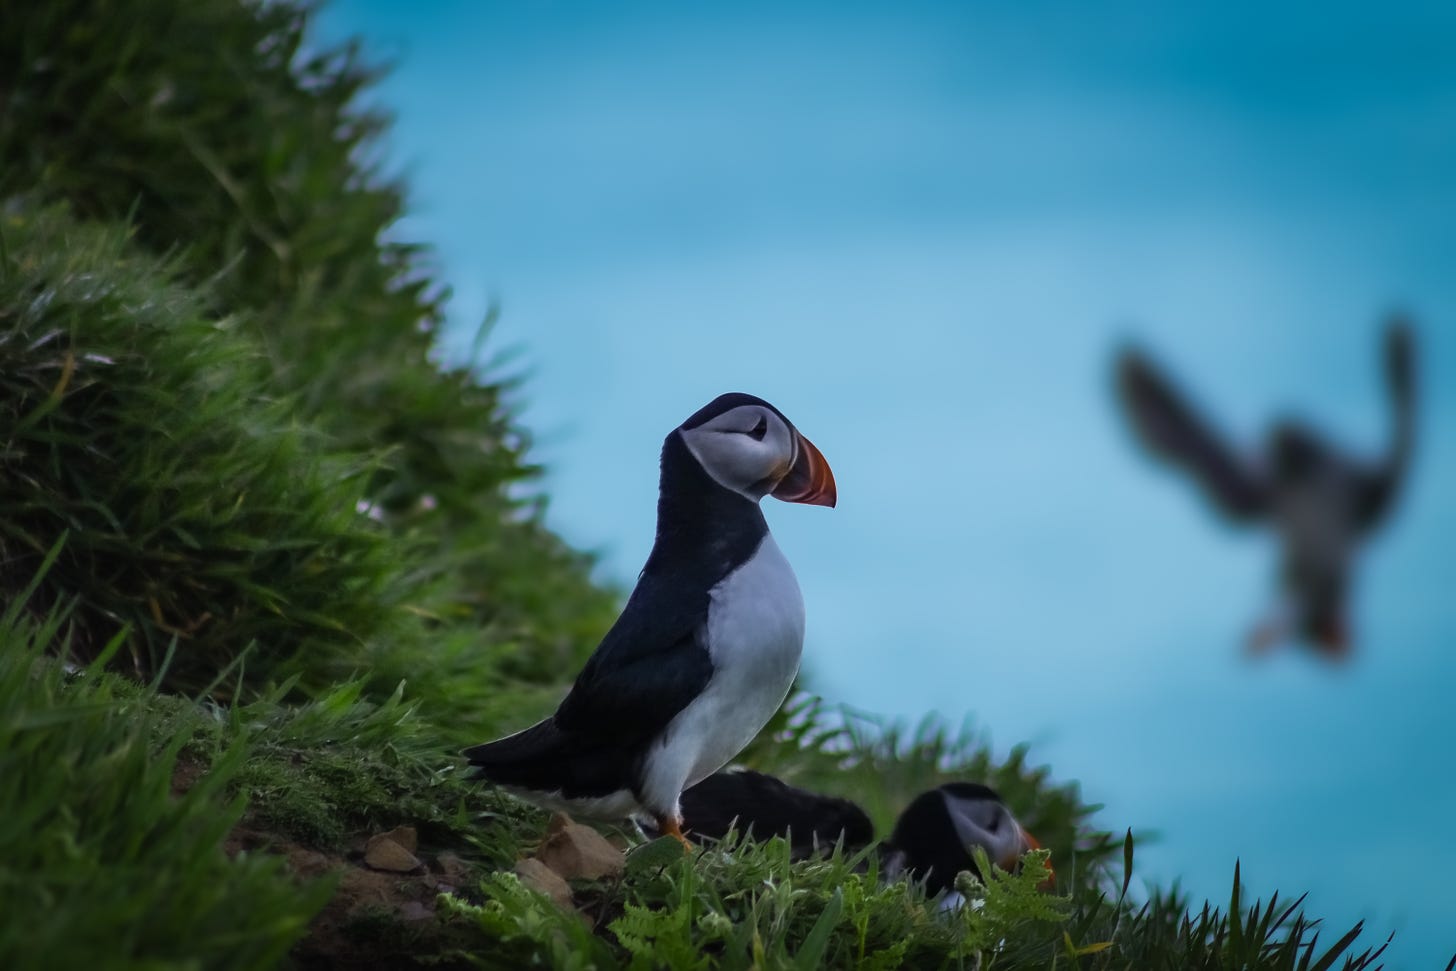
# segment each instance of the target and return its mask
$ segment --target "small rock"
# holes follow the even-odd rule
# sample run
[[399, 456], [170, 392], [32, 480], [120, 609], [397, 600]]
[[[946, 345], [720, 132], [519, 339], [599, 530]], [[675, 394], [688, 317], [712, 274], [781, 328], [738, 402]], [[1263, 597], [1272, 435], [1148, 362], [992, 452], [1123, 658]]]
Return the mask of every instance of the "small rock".
[[302, 849], [298, 849], [287, 853], [290, 867], [298, 876], [308, 878], [315, 877], [328, 872], [334, 869], [334, 861], [324, 853]]
[[400, 906], [399, 911], [400, 918], [405, 921], [416, 921], [433, 919], [434, 914], [426, 905], [418, 901], [406, 901]]
[[381, 834], [370, 838], [366, 845], [365, 862], [371, 868], [384, 871], [405, 873], [413, 871], [422, 867], [421, 861], [408, 850], [390, 838], [388, 834]]
[[561, 907], [569, 909], [572, 905], [572, 894], [571, 889], [564, 879], [536, 858], [527, 858], [517, 862], [514, 870], [524, 885], [545, 894]]
[[418, 849], [418, 839], [416, 829], [411, 826], [401, 826], [381, 835], [396, 843], [409, 852], [414, 854]]
[[548, 837], [536, 855], [540, 861], [564, 879], [597, 879], [620, 874], [625, 866], [625, 855], [594, 829], [565, 819], [564, 824], [558, 827], [554, 822], [548, 829]]
[[466, 885], [470, 880], [471, 868], [454, 853], [446, 852], [439, 854], [436, 858], [436, 867], [442, 882], [457, 886]]

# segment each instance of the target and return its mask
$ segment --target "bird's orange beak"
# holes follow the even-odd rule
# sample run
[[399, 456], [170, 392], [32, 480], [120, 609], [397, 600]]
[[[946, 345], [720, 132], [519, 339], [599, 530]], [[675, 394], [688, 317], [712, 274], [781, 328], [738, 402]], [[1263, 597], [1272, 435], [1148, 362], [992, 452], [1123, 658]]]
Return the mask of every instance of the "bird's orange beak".
[[834, 507], [837, 499], [836, 487], [832, 472], [823, 455], [811, 441], [796, 430], [797, 455], [792, 465], [770, 494], [783, 501], [812, 504]]

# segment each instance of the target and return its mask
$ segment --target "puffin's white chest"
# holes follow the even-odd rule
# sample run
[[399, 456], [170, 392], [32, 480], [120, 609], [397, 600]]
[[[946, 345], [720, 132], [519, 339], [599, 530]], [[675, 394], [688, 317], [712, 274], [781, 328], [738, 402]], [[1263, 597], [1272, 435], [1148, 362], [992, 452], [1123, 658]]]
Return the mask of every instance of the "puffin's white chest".
[[804, 604], [795, 575], [771, 535], [766, 535], [755, 555], [711, 590], [705, 636], [714, 671], [704, 692], [677, 715], [650, 754], [644, 779], [647, 801], [675, 805], [679, 792], [720, 769], [747, 746], [785, 699], [799, 666], [805, 629]]
[[787, 676], [790, 681], [798, 668], [805, 628], [805, 612], [801, 593], [795, 575], [770, 533], [766, 534], [755, 555], [711, 590], [706, 640], [715, 670], [714, 683], [730, 678], [754, 682]]

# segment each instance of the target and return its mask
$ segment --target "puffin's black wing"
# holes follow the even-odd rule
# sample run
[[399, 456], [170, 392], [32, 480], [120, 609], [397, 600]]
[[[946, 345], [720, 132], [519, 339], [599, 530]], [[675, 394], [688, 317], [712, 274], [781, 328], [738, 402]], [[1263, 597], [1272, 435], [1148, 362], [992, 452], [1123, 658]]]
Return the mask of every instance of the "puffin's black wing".
[[1404, 481], [1413, 449], [1415, 416], [1415, 350], [1411, 327], [1404, 318], [1397, 316], [1387, 325], [1384, 350], [1386, 379], [1393, 421], [1391, 443], [1384, 461], [1367, 473], [1356, 510], [1357, 522], [1362, 530], [1374, 529], [1385, 518]]
[[792, 786], [772, 776], [749, 770], [734, 770], [715, 773], [684, 792], [680, 800], [684, 827], [689, 833], [720, 839], [732, 828], [745, 833], [751, 830], [755, 838], [763, 841], [775, 836], [791, 838], [794, 849], [811, 849], [815, 843], [831, 845], [842, 837], [846, 847], [864, 846], [873, 839], [873, 826], [864, 810], [850, 800], [822, 795]]
[[1208, 496], [1225, 515], [1237, 520], [1252, 520], [1264, 514], [1268, 505], [1268, 487], [1259, 473], [1233, 453], [1210, 427], [1179, 394], [1169, 381], [1146, 356], [1134, 350], [1126, 350], [1120, 356], [1117, 367], [1117, 386], [1119, 397], [1136, 432], [1149, 449], [1163, 458], [1187, 469], [1202, 485]]
[[690, 597], [669, 582], [644, 575], [619, 618], [588, 661], [569, 694], [553, 716], [517, 734], [467, 749], [463, 754], [486, 780], [541, 791], [560, 791], [567, 796], [604, 794], [628, 786], [642, 746], [703, 690], [712, 672], [711, 659], [699, 639], [707, 620], [708, 593]]
[[704, 641], [709, 603], [708, 590], [690, 592], [679, 588], [670, 577], [644, 574], [619, 618], [589, 660], [553, 719], [563, 731], [587, 733], [600, 738], [631, 742], [655, 735], [704, 690], [714, 670]]

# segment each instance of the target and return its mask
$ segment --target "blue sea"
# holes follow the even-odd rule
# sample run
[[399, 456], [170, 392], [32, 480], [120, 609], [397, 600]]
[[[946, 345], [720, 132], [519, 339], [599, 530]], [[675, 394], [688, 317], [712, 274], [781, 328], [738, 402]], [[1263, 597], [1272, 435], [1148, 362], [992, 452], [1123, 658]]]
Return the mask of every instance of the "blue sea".
[[[679, 421], [722, 390], [752, 391], [776, 403], [827, 455], [840, 485], [837, 510], [766, 504], [771, 523], [806, 592], [808, 685], [828, 699], [903, 718], [971, 719], [1003, 751], [1020, 742], [1097, 804], [1104, 827], [1139, 832], [1138, 876], [1225, 904], [1236, 859], [1251, 894], [1310, 892], [1306, 907], [1338, 931], [1361, 918], [1396, 968], [1440, 968], [1456, 950], [1456, 503], [1456, 5], [1403, 3], [1270, 9], [1266, 5], [848, 4], [692, 6], [553, 3], [408, 5], [338, 0], [320, 18], [319, 44], [360, 33], [368, 56], [397, 66], [371, 97], [399, 117], [384, 157], [410, 183], [413, 207], [398, 236], [435, 244], [440, 275], [454, 287], [450, 328], [457, 361], [491, 305], [501, 309], [483, 371], [526, 376], [518, 404], [547, 470], [548, 521], [574, 545], [600, 553], [603, 577], [629, 586], [651, 543], [659, 442]], [[1398, 305], [1415, 315], [1419, 345], [1419, 431], [1414, 473], [1391, 521], [1361, 558], [1352, 611], [1357, 650], [1339, 667], [1294, 649], [1250, 660], [1242, 639], [1271, 600], [1276, 551], [1270, 536], [1223, 525], [1183, 475], [1148, 461], [1126, 428], [1109, 391], [1112, 353], [1129, 338], [1149, 346], [1231, 440], [1253, 447], [1273, 416], [1297, 413], [1361, 455], [1383, 449], [1389, 418], [1377, 353], [1381, 315]]]

